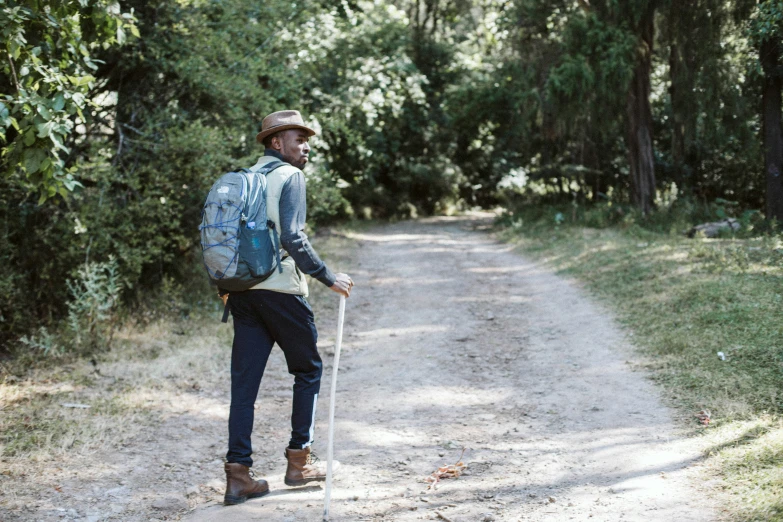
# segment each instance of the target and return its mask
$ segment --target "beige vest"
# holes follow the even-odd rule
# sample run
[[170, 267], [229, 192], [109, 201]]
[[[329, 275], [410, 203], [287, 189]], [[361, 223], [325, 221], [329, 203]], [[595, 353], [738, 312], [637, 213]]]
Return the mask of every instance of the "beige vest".
[[[261, 289], [290, 294], [301, 295], [306, 297], [310, 294], [305, 276], [296, 266], [292, 257], [287, 256], [281, 261], [282, 273], [277, 269], [264, 281], [252, 287], [251, 289]], [[300, 171], [296, 167], [286, 165], [278, 168], [267, 175], [266, 201], [267, 207], [267, 216], [269, 220], [274, 221], [278, 234], [281, 231], [279, 205], [283, 187], [286, 181], [293, 175]], [[277, 159], [270, 156], [262, 156], [257, 163], [249, 170], [256, 171], [268, 163]], [[286, 254], [283, 249], [282, 255]]]

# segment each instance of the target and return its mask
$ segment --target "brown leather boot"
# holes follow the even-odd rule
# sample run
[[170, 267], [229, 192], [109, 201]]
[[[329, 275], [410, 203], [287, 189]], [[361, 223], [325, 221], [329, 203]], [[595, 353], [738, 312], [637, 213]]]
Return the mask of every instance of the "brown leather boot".
[[269, 493], [269, 487], [267, 481], [262, 479], [254, 480], [250, 473], [250, 467], [237, 463], [226, 463], [224, 468], [226, 474], [227, 486], [224, 498], [224, 505], [234, 505], [242, 503], [249, 499], [261, 497]]
[[[313, 454], [310, 447], [302, 449], [296, 449], [286, 448], [285, 453], [288, 463], [284, 481], [287, 486], [300, 486], [313, 481], [324, 481], [326, 478], [326, 464], [319, 462], [318, 457]], [[339, 466], [339, 462], [333, 460], [333, 472]]]

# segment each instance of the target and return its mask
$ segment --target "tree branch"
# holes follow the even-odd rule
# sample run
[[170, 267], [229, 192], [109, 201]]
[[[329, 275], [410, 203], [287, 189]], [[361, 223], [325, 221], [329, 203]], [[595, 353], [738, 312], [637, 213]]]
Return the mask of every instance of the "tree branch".
[[122, 122], [121, 126], [127, 129], [131, 130], [144, 137], [148, 137], [148, 134], [130, 125], [123, 123]]
[[21, 91], [17, 75], [16, 73], [14, 64], [10, 53], [7, 54], [7, 55], [15, 86], [18, 94], [22, 93], [21, 92]]
[[117, 149], [115, 155], [112, 162], [112, 166], [116, 166], [119, 160], [121, 155], [125, 137], [122, 131], [122, 125], [117, 125], [116, 128], [119, 136]]

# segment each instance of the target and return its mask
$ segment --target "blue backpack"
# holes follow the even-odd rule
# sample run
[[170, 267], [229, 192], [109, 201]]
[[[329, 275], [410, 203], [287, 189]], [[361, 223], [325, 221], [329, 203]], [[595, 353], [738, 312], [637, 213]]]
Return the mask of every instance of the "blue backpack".
[[267, 174], [286, 163], [274, 160], [256, 172], [245, 169], [224, 174], [212, 186], [202, 210], [202, 221], [199, 227], [201, 239], [203, 262], [211, 281], [221, 290], [230, 292], [247, 290], [269, 277], [277, 267], [281, 272], [279, 235], [274, 223], [267, 218], [266, 201]]

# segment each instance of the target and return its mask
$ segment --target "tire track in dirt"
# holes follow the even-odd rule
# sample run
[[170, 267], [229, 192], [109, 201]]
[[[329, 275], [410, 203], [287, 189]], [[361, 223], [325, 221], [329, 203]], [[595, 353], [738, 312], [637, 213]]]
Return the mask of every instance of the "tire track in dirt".
[[[532, 520], [715, 521], [695, 482], [700, 468], [697, 444], [678, 433], [668, 410], [645, 375], [626, 362], [634, 355], [621, 331], [602, 308], [584, 296], [578, 287], [512, 251], [476, 228], [486, 228], [487, 218], [436, 218], [384, 226], [354, 235], [359, 242], [355, 266], [343, 267], [358, 283], [348, 304], [338, 390], [335, 456], [343, 463], [332, 492], [331, 520]], [[259, 420], [253, 442], [260, 448], [256, 468], [270, 471], [271, 495], [239, 506], [202, 505], [184, 518], [190, 522], [255, 520], [310, 521], [321, 520], [323, 492], [320, 486], [295, 489], [284, 487], [283, 437], [269, 448], [259, 432], [264, 426], [278, 423], [285, 417], [282, 406]], [[333, 317], [318, 316], [326, 365], [315, 448], [325, 455], [330, 349]], [[466, 476], [444, 482], [429, 492], [423, 479], [439, 466], [456, 462], [465, 446]], [[281, 354], [276, 350], [265, 376], [276, 387], [287, 378]], [[262, 383], [259, 404], [271, 400]]]

